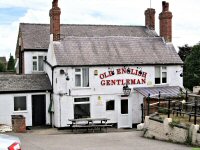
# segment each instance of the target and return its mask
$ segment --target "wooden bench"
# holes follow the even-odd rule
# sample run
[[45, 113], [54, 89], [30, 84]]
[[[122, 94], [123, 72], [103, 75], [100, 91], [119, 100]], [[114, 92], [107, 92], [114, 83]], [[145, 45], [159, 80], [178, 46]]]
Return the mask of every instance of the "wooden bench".
[[[98, 128], [100, 129], [100, 132], [102, 128], [105, 128], [107, 133], [107, 129], [108, 127], [112, 127], [112, 125], [111, 124], [107, 124], [107, 120], [110, 120], [106, 118], [83, 118], [81, 119], [70, 119], [68, 120], [72, 122], [71, 124], [67, 124], [72, 128], [72, 133], [75, 128], [76, 132], [78, 129], [87, 129], [87, 131], [90, 129], [92, 129], [93, 133], [95, 129]], [[100, 122], [97, 122], [98, 121]]]
[[107, 133], [107, 129], [108, 127], [112, 127], [112, 125], [110, 124], [105, 124], [107, 125], [103, 124], [94, 124], [92, 125], [88, 124], [90, 125], [84, 124], [75, 124], [77, 125], [73, 125], [71, 126], [72, 130], [72, 133], [75, 128], [76, 132], [77, 132], [78, 129], [87, 129], [88, 132], [89, 129], [93, 129], [92, 130], [94, 134], [94, 130], [98, 128], [100, 129], [100, 132], [102, 128], [105, 128]]

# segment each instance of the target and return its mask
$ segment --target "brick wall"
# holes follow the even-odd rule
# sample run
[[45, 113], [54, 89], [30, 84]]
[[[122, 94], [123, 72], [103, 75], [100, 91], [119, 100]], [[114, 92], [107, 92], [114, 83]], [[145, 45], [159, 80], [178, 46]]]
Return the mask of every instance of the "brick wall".
[[151, 30], [155, 30], [155, 9], [149, 8], [145, 11], [145, 26]]
[[52, 8], [49, 13], [50, 19], [50, 34], [53, 34], [53, 41], [59, 41], [60, 39], [60, 17], [61, 11], [59, 7], [58, 6], [58, 1], [56, 0], [54, 0], [52, 4]]

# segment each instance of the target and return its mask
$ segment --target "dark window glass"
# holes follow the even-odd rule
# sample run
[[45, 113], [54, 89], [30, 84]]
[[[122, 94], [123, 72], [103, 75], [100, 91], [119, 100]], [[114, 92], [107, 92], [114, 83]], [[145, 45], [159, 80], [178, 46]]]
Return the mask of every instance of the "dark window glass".
[[128, 100], [121, 100], [121, 114], [128, 114]]
[[23, 96], [19, 97], [14, 97], [14, 111], [21, 111], [26, 110], [26, 96]]
[[114, 100], [110, 100], [106, 102], [106, 110], [114, 110], [115, 108], [115, 104]]
[[167, 83], [167, 72], [163, 72], [162, 75], [162, 83]]
[[76, 74], [75, 77], [75, 85], [76, 87], [80, 87], [81, 85], [81, 75], [80, 74]]
[[89, 68], [84, 68], [82, 69], [83, 81], [83, 87], [89, 87]]
[[90, 104], [75, 104], [74, 107], [74, 119], [83, 118], [90, 118]]
[[74, 102], [89, 102], [89, 98], [76, 98], [75, 97]]
[[155, 84], [160, 84], [160, 78], [155, 78]]
[[43, 56], [38, 56], [39, 70], [40, 71], [44, 71], [44, 65], [43, 60]]
[[166, 78], [162, 78], [162, 83], [167, 83], [167, 79]]

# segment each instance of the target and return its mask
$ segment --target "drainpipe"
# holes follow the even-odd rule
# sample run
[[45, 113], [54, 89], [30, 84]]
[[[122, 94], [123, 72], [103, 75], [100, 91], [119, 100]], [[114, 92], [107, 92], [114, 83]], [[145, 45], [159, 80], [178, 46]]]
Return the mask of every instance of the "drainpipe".
[[53, 104], [53, 100], [54, 86], [54, 68], [45, 58], [44, 62], [51, 68], [52, 72], [52, 92], [50, 94], [50, 103], [48, 111], [50, 114], [50, 123], [52, 126], [53, 128], [53, 113], [51, 109], [52, 109]]

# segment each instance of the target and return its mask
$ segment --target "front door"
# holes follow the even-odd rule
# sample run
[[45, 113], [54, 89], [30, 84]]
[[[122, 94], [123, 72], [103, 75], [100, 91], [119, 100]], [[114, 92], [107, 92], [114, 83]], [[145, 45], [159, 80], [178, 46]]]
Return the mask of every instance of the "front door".
[[132, 112], [131, 101], [127, 98], [129, 97], [121, 97], [121, 98], [118, 103], [119, 108], [118, 113], [118, 128], [132, 128]]
[[46, 96], [44, 95], [32, 95], [32, 126], [41, 126], [46, 124]]

